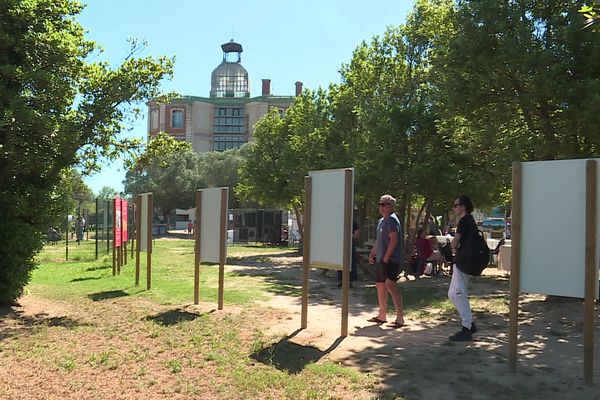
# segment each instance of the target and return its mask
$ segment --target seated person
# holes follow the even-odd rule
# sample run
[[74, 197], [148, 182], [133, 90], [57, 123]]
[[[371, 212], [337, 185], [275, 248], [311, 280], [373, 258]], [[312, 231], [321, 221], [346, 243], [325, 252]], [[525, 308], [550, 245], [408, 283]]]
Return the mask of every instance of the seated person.
[[427, 238], [424, 229], [419, 229], [415, 243], [417, 258], [416, 268], [413, 271], [416, 277], [422, 275], [425, 269], [425, 265], [429, 262], [440, 262], [442, 257], [437, 247], [437, 240], [435, 236]]
[[426, 259], [429, 263], [434, 261], [438, 262], [443, 261], [443, 256], [440, 251], [438, 245], [437, 237], [435, 236], [430, 236], [427, 238], [430, 244], [431, 248], [431, 255]]

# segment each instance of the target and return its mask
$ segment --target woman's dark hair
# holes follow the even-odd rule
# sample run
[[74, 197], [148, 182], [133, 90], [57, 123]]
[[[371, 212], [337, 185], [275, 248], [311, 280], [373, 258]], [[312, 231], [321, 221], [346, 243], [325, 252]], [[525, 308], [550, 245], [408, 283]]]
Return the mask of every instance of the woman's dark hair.
[[455, 199], [461, 204], [464, 205], [466, 213], [471, 214], [474, 208], [472, 200], [467, 196], [460, 196]]

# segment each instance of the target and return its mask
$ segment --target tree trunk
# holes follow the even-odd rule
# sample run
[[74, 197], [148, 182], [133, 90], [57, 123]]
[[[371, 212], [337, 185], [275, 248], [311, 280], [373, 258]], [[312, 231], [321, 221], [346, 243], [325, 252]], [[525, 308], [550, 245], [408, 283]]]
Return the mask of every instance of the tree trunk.
[[298, 224], [298, 228], [300, 237], [299, 242], [299, 251], [301, 255], [303, 252], [304, 226], [304, 222], [302, 219], [303, 216], [301, 210], [296, 206], [294, 206], [293, 209]]
[[294, 205], [293, 209], [298, 225], [299, 232], [300, 236], [301, 241], [302, 240], [304, 231], [303, 232], [304, 226], [304, 224], [302, 218], [302, 214], [299, 208], [295, 206]]
[[400, 210], [400, 214], [399, 218], [403, 225], [403, 237], [399, 239], [402, 240], [403, 248], [403, 258], [401, 262], [401, 268], [407, 271], [408, 265], [412, 256], [412, 252], [414, 245], [410, 240], [410, 229], [411, 207], [411, 203], [410, 199], [411, 195], [408, 189], [406, 189], [403, 194], [401, 198]]
[[[419, 228], [423, 228], [425, 223], [425, 219], [424, 218], [422, 225], [421, 222], [421, 214], [422, 216], [424, 210], [429, 208], [428, 205], [428, 201], [426, 198], [420, 209], [417, 215], [417, 217], [415, 223], [415, 229], [411, 236], [413, 238], [417, 236], [417, 231], [418, 233]], [[429, 211], [425, 212], [428, 213], [428, 212]]]

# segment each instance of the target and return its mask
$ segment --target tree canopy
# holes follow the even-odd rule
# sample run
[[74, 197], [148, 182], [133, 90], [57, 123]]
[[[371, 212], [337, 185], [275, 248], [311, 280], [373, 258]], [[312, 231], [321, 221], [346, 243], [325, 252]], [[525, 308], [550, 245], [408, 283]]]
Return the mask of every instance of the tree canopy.
[[115, 188], [108, 186], [103, 186], [99, 192], [97, 193], [97, 197], [103, 199], [111, 199], [115, 197], [119, 194]]
[[8, 0], [0, 2], [0, 206], [6, 212], [0, 228], [0, 257], [3, 261], [0, 270], [0, 304], [11, 303], [19, 296], [34, 267], [33, 258], [43, 243], [43, 235], [48, 227], [57, 223], [56, 193], [64, 170], [77, 164], [86, 171], [97, 169], [99, 157], [111, 158], [137, 145], [134, 141], [117, 139], [117, 134], [127, 128], [124, 124], [134, 104], [159, 96], [159, 80], [171, 74], [173, 60], [165, 58], [134, 57], [139, 48], [137, 43], [133, 42], [130, 54], [125, 55], [122, 64], [113, 69], [105, 62], [90, 62], [88, 56], [97, 49], [96, 44], [84, 38], [84, 29], [74, 19], [83, 6], [74, 0]]
[[125, 185], [125, 193], [132, 195], [152, 191], [154, 206], [162, 210], [163, 222], [168, 223], [168, 215], [177, 208], [188, 208], [193, 206], [195, 190], [203, 185], [200, 174], [200, 157], [194, 151], [189, 143], [180, 141], [165, 133], [161, 133], [149, 141], [145, 151], [132, 161], [128, 163], [131, 167], [126, 174]]
[[416, 205], [428, 212], [444, 213], [455, 196], [468, 193], [480, 207], [506, 203], [510, 189], [512, 161], [571, 158], [598, 156], [600, 151], [595, 112], [599, 105], [600, 45], [590, 30], [582, 30], [578, 11], [581, 1], [545, 2], [526, 0], [520, 2], [428, 0], [417, 0], [404, 25], [387, 28], [384, 33], [358, 45], [348, 63], [341, 67], [341, 83], [316, 92], [305, 91], [283, 116], [274, 109], [257, 124], [254, 142], [243, 151], [244, 159], [238, 193], [266, 204], [302, 209], [303, 178], [310, 170], [355, 166], [355, 196], [360, 213], [374, 214], [377, 197], [387, 191], [399, 199], [398, 210], [411, 227], [409, 212]]
[[237, 207], [239, 203], [236, 198], [233, 188], [238, 184], [238, 169], [241, 162], [240, 150], [233, 149], [222, 152], [210, 152], [198, 154], [194, 151], [189, 143], [180, 141], [165, 133], [161, 132], [149, 141], [144, 151], [127, 161], [128, 169], [124, 183], [126, 193], [133, 195], [145, 192], [154, 192], [154, 205], [162, 211], [163, 219], [166, 223], [169, 214], [177, 208], [187, 209], [194, 206], [194, 194], [197, 189], [207, 187], [229, 187], [229, 203], [231, 207]]

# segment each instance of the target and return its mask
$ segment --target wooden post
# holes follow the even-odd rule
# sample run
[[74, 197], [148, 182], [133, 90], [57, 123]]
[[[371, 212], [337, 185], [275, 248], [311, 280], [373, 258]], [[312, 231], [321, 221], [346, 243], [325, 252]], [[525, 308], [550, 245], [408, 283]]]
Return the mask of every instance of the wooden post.
[[120, 275], [121, 271], [122, 257], [122, 243], [121, 246], [120, 246], [116, 248], [117, 260], [116, 267], [117, 265], [117, 275]]
[[65, 235], [66, 240], [65, 245], [66, 245], [65, 250], [65, 258], [68, 262], [69, 248], [69, 217], [68, 215], [66, 216]]
[[305, 176], [305, 199], [303, 231], [302, 239], [303, 249], [303, 263], [302, 286], [301, 324], [301, 328], [303, 329], [307, 328], [308, 291], [309, 281], [310, 257], [310, 239], [311, 219], [312, 185], [312, 178], [309, 176]]
[[152, 252], [152, 248], [153, 242], [152, 244], [153, 226], [152, 228], [153, 222], [153, 195], [151, 192], [148, 196], [148, 233], [147, 238], [148, 242], [147, 247], [147, 290], [151, 290], [151, 282], [152, 258], [151, 256]]
[[594, 354], [594, 301], [596, 297], [596, 275], [597, 267], [595, 261], [596, 257], [597, 223], [597, 162], [594, 160], [586, 160], [586, 212], [585, 241], [585, 283], [584, 324], [584, 363], [584, 380], [586, 385], [593, 386]]
[[106, 247], [106, 253], [109, 254], [110, 250], [110, 228], [109, 230], [110, 220], [109, 216], [110, 212], [110, 200], [107, 200], [106, 203], [107, 206], [106, 211], [106, 240], [107, 238]]
[[224, 267], [226, 259], [226, 252], [227, 224], [227, 188], [222, 188], [221, 193], [221, 213], [220, 240], [219, 247], [220, 245], [219, 258], [219, 274], [218, 297], [218, 309], [221, 310], [223, 309], [224, 301]]
[[195, 242], [195, 253], [194, 276], [194, 304], [199, 304], [199, 279], [200, 275], [201, 237], [200, 226], [201, 218], [202, 196], [202, 191], [197, 189], [195, 199], [196, 203], [195, 218], [194, 230]]
[[134, 257], [134, 250], [136, 246], [136, 242], [135, 238], [137, 237], [138, 232], [136, 229], [136, 213], [138, 212], [137, 203], [135, 200], [131, 210], [132, 211], [132, 215], [131, 219], [133, 226], [132, 224], [133, 229], [131, 229], [132, 234], [130, 239], [131, 241], [131, 252], [130, 256], [132, 260]]
[[141, 229], [141, 216], [139, 213], [141, 209], [141, 195], [137, 195], [136, 201], [136, 205], [134, 214], [135, 228], [136, 233], [135, 237], [136, 243], [136, 256], [135, 279], [135, 285], [139, 287], [140, 273], [140, 243], [141, 233], [140, 235]]
[[116, 228], [116, 210], [114, 197], [112, 201], [113, 209], [113, 216], [112, 221], [113, 219], [112, 230], [112, 238], [113, 238], [112, 249], [113, 271], [112, 269], [113, 276], [117, 276], [117, 272], [116, 241], [116, 236], [115, 232]]
[[348, 332], [349, 297], [349, 287], [350, 279], [349, 275], [352, 256], [351, 253], [352, 229], [353, 206], [352, 202], [353, 194], [353, 171], [350, 169], [345, 169], [345, 182], [344, 187], [345, 191], [344, 212], [343, 252], [342, 290], [342, 311], [341, 334], [342, 337], [348, 337]]
[[513, 169], [512, 178], [513, 182], [512, 197], [512, 220], [511, 261], [510, 284], [509, 326], [509, 343], [508, 348], [509, 370], [516, 373], [517, 363], [518, 321], [520, 282], [520, 264], [521, 242], [522, 206], [522, 162], [513, 162]]
[[98, 208], [99, 202], [98, 196], [95, 200], [95, 208], [96, 206], [95, 212], [96, 210], [95, 217], [95, 260], [99, 259], [98, 258], [98, 222], [99, 212]]
[[[127, 219], [129, 217], [129, 213], [127, 209], [129, 206], [129, 202], [125, 208], [125, 214], [123, 214], [123, 200], [121, 200], [121, 265], [127, 265], [127, 240], [123, 240], [124, 236], [123, 237], [123, 232], [128, 233], [130, 232], [126, 232], [129, 225]], [[123, 223], [123, 219], [125, 219], [125, 224], [127, 224], [126, 228]], [[123, 218], [124, 215], [127, 215], [127, 218]]]

